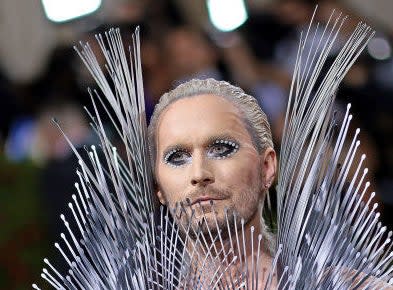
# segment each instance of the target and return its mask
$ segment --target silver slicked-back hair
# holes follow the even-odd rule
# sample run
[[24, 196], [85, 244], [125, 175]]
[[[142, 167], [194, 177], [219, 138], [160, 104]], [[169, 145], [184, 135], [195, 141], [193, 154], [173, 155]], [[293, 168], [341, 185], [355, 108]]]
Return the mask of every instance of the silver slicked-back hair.
[[201, 95], [215, 95], [223, 98], [231, 102], [241, 113], [247, 129], [252, 138], [254, 144], [259, 152], [263, 152], [266, 148], [273, 147], [272, 136], [270, 126], [266, 115], [262, 110], [255, 98], [245, 93], [242, 89], [231, 84], [225, 81], [220, 81], [210, 78], [205, 80], [195, 79], [191, 80], [180, 85], [174, 89], [166, 93], [161, 97], [159, 102], [155, 107], [148, 130], [148, 136], [151, 159], [154, 166], [156, 154], [156, 145], [155, 140], [158, 120], [165, 109], [170, 105], [180, 99]]

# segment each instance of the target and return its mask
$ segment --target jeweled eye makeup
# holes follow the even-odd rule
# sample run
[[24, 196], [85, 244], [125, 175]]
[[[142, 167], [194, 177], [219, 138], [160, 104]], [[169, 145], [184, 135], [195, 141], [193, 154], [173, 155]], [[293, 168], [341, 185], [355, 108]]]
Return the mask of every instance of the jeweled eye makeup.
[[235, 141], [224, 139], [217, 139], [219, 140], [215, 140], [212, 144], [208, 146], [207, 153], [207, 157], [213, 159], [222, 159], [227, 158], [231, 156], [236, 153], [239, 149], [239, 144]]
[[[206, 147], [205, 153], [207, 158], [212, 159], [223, 159], [228, 158], [234, 154], [239, 150], [239, 143], [231, 139], [227, 138], [220, 138], [218, 139], [213, 139]], [[180, 146], [169, 149], [163, 154], [163, 159], [164, 163], [172, 167], [179, 167], [187, 164], [192, 161], [192, 155], [190, 151], [184, 147]]]
[[191, 160], [191, 154], [186, 150], [182, 148], [173, 148], [165, 153], [164, 156], [164, 163], [165, 163], [173, 167], [178, 167], [186, 164], [190, 162]]

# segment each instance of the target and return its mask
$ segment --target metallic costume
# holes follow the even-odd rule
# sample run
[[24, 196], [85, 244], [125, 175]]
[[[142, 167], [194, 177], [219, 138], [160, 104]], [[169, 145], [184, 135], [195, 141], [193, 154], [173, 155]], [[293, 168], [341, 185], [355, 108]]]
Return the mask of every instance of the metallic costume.
[[[320, 289], [387, 289], [393, 285], [393, 258], [391, 235], [381, 224], [372, 197], [365, 202], [363, 197], [369, 185], [366, 179], [367, 170], [362, 167], [364, 157], [354, 160], [359, 144], [358, 138], [359, 128], [353, 136], [348, 130], [352, 117], [348, 106], [341, 126], [337, 126], [332, 108], [338, 85], [374, 33], [366, 24], [359, 24], [349, 38], [332, 64], [327, 68], [326, 61], [330, 50], [335, 43], [345, 20], [332, 14], [320, 40], [316, 40], [311, 24], [301, 38], [291, 87], [281, 148], [277, 192], [278, 196], [276, 250], [270, 270], [263, 274], [261, 256], [264, 238], [251, 239], [251, 259], [245, 255], [244, 221], [235, 219], [234, 240], [225, 246], [221, 235], [222, 229], [210, 229], [208, 237], [196, 228], [176, 224], [177, 213], [188, 213], [189, 204], [179, 204], [176, 209], [154, 208], [153, 176], [148, 149], [138, 30], [133, 36], [133, 42], [129, 53], [125, 51], [118, 30], [111, 30], [103, 37], [98, 34], [97, 39], [105, 56], [110, 79], [106, 78], [88, 44], [84, 44], [77, 51], [96, 81], [100, 91], [90, 91], [94, 111], [89, 113], [93, 127], [101, 141], [99, 154], [94, 146], [87, 150], [87, 158], [81, 156], [67, 138], [79, 160], [78, 176], [80, 181], [75, 184], [77, 194], [72, 196], [69, 216], [60, 215], [69, 232], [61, 235], [62, 243], [56, 245], [70, 269], [68, 273], [61, 273], [46, 259], [42, 277], [56, 289]], [[97, 110], [98, 103], [105, 109], [126, 149], [126, 159], [122, 160], [108, 138]], [[79, 228], [71, 229], [67, 221], [74, 218]], [[259, 275], [266, 275], [266, 285], [259, 285]], [[212, 275], [204, 275], [203, 270], [210, 266]], [[344, 151], [344, 142], [349, 140], [350, 148]], [[82, 239], [78, 240], [73, 232], [78, 232]], [[322, 68], [327, 72], [321, 78]], [[228, 231], [234, 230], [228, 225]], [[355, 170], [349, 173], [352, 166]]]

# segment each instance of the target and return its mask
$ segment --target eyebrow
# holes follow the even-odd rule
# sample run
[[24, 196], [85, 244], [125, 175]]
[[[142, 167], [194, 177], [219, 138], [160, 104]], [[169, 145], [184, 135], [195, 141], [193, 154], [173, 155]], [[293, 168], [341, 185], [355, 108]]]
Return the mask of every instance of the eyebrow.
[[218, 140], [223, 140], [234, 141], [238, 142], [237, 141], [236, 137], [235, 139], [232, 135], [225, 133], [223, 134], [215, 135], [208, 138], [204, 144], [206, 146], [207, 146], [213, 143]]
[[[203, 147], [207, 147], [215, 142], [215, 141], [220, 140], [225, 140], [238, 142], [236, 138], [234, 138], [231, 134], [225, 133], [221, 133], [223, 134], [219, 134], [208, 137], [204, 142], [203, 140]], [[191, 146], [189, 144], [183, 143], [179, 143], [171, 145], [170, 145], [166, 147], [163, 151], [163, 156], [166, 156], [170, 151], [175, 150], [189, 150]]]

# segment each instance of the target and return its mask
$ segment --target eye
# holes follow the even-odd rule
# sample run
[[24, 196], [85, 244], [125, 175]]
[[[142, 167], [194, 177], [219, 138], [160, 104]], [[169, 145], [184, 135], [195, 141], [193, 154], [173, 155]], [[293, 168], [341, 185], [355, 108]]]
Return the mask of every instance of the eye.
[[186, 151], [182, 149], [174, 149], [165, 154], [164, 158], [164, 162], [167, 164], [175, 167], [183, 165], [189, 162], [191, 157], [191, 155]]
[[230, 156], [237, 152], [239, 148], [239, 146], [237, 142], [226, 140], [216, 140], [208, 149], [207, 154], [209, 158], [218, 159], [222, 159]]

